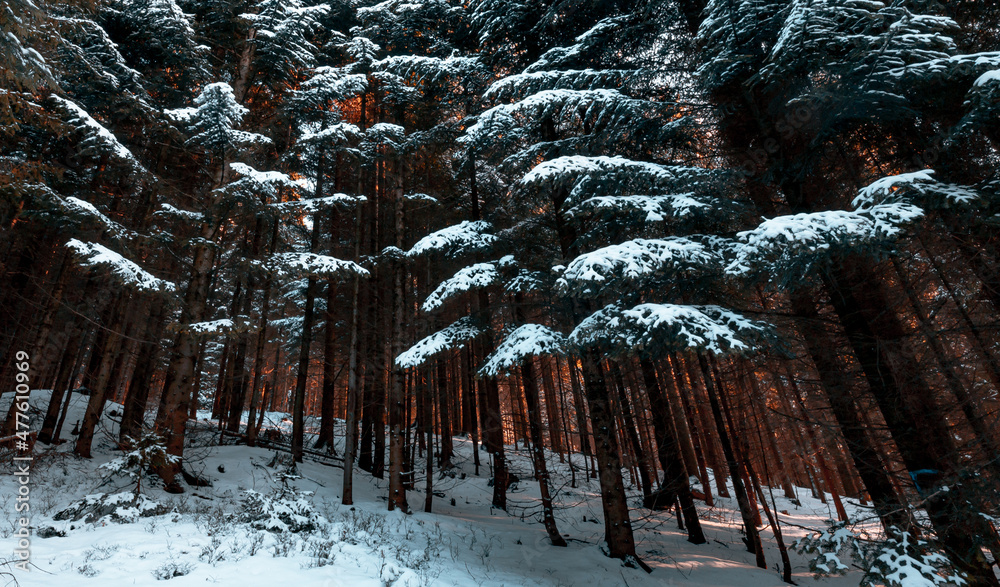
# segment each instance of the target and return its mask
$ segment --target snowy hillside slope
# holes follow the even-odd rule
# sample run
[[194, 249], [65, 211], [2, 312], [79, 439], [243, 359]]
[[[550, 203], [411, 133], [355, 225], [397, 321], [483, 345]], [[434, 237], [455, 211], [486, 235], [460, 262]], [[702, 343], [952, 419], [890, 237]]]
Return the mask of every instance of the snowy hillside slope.
[[[361, 472], [355, 476], [354, 506], [340, 505], [341, 469], [306, 461], [295, 479], [285, 476], [284, 452], [241, 446], [212, 446], [219, 439], [212, 422], [201, 420], [188, 453], [191, 468], [213, 481], [212, 487], [190, 488], [182, 495], [166, 495], [150, 476], [147, 497], [166, 506], [170, 512], [120, 524], [105, 518], [90, 522], [53, 519], [73, 502], [93, 494], [128, 492], [134, 483], [123, 477], [111, 477], [99, 466], [121, 455], [114, 447], [115, 417], [122, 407], [109, 404], [95, 443], [93, 460], [74, 458], [70, 441], [55, 447], [37, 446], [31, 474], [32, 540], [32, 572], [15, 572], [16, 581], [27, 587], [79, 585], [153, 585], [169, 579], [172, 585], [292, 585], [296, 587], [411, 586], [434, 585], [479, 586], [694, 585], [745, 587], [781, 586], [777, 552], [770, 529], [763, 530], [770, 570], [759, 570], [739, 539], [739, 514], [732, 500], [717, 497], [715, 509], [698, 502], [708, 544], [697, 546], [688, 543], [672, 514], [641, 509], [638, 489], [630, 487], [639, 554], [655, 570], [650, 575], [604, 556], [600, 550], [603, 528], [598, 483], [576, 472], [577, 487], [571, 487], [569, 466], [553, 454], [549, 458], [556, 495], [558, 525], [570, 544], [565, 549], [550, 546], [540, 521], [538, 486], [531, 479], [530, 454], [510, 448], [511, 468], [521, 479], [511, 493], [509, 513], [492, 508], [486, 452], [479, 476], [474, 475], [470, 442], [456, 437], [455, 478], [435, 476], [433, 514], [421, 512], [425, 495], [418, 489], [408, 493], [412, 514], [386, 511], [387, 481]], [[775, 493], [787, 541], [806, 534], [804, 527], [822, 528], [831, 511], [800, 489], [801, 508]], [[250, 520], [263, 503], [277, 505], [271, 512], [281, 519], [281, 506], [295, 507], [313, 529], [294, 533], [267, 531], [268, 519]], [[0, 504], [6, 517], [0, 527], [1, 558], [10, 558], [13, 542], [15, 481], [11, 475], [0, 476]], [[800, 585], [857, 586], [859, 575], [813, 580], [806, 559], [792, 552], [796, 582]], [[63, 437], [72, 439], [68, 431], [85, 410], [87, 397], [75, 393]], [[47, 404], [47, 391], [32, 392], [34, 408]], [[281, 414], [269, 414], [264, 426], [282, 427]], [[284, 490], [286, 502], [269, 500]], [[422, 474], [418, 472], [416, 487], [423, 488]], [[9, 401], [9, 394], [0, 399], [0, 409]]]

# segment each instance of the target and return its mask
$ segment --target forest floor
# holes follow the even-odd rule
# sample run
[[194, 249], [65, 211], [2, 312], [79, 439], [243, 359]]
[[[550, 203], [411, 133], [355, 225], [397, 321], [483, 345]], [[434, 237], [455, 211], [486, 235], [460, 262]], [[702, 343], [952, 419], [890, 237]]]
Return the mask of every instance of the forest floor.
[[[53, 448], [37, 444], [30, 474], [31, 537], [31, 572], [15, 571], [16, 581], [27, 587], [82, 585], [151, 585], [169, 579], [172, 585], [283, 585], [327, 587], [454, 585], [464, 586], [691, 585], [746, 587], [780, 586], [779, 556], [770, 528], [762, 529], [769, 569], [758, 569], [741, 541], [739, 515], [733, 499], [717, 498], [713, 509], [697, 501], [708, 544], [696, 546], [687, 542], [672, 513], [642, 510], [639, 490], [629, 486], [638, 553], [654, 570], [650, 575], [604, 556], [600, 548], [603, 530], [598, 484], [578, 471], [574, 489], [569, 466], [550, 454], [559, 528], [570, 544], [565, 549], [550, 546], [541, 523], [537, 482], [532, 481], [528, 451], [508, 447], [511, 468], [521, 479], [509, 496], [509, 512], [491, 509], [488, 457], [483, 451], [480, 475], [475, 476], [470, 441], [455, 437], [455, 477], [435, 475], [433, 513], [424, 513], [423, 473], [417, 472], [417, 489], [408, 493], [412, 515], [386, 511], [387, 481], [357, 470], [354, 479], [354, 506], [341, 506], [342, 469], [308, 461], [299, 467], [298, 478], [286, 477], [285, 454], [264, 448], [215, 445], [219, 437], [212, 422], [201, 420], [186, 454], [191, 469], [212, 480], [212, 487], [187, 488], [185, 494], [167, 495], [150, 476], [142, 489], [150, 501], [166, 506], [164, 514], [145, 516], [136, 508], [111, 506], [112, 513], [91, 522], [53, 519], [87, 495], [129, 493], [136, 484], [125, 477], [113, 476], [99, 466], [121, 455], [113, 445], [120, 405], [109, 404], [94, 443], [93, 460], [75, 458], [69, 441]], [[806, 534], [805, 528], [822, 528], [832, 509], [799, 488], [800, 507], [775, 491], [783, 531], [788, 543]], [[11, 557], [16, 526], [15, 497], [18, 488], [9, 458], [4, 458], [0, 478], [0, 559]], [[796, 584], [836, 587], [859, 584], [860, 574], [814, 580], [806, 556], [791, 553]], [[74, 393], [63, 437], [83, 415], [88, 397]], [[312, 528], [295, 533], [267, 531], [267, 524], [295, 523]], [[264, 427], [289, 428], [281, 414], [268, 413]], [[48, 405], [47, 391], [34, 391], [31, 398], [34, 409]], [[11, 393], [0, 398], [3, 414]], [[577, 468], [582, 465], [580, 454], [572, 456]]]

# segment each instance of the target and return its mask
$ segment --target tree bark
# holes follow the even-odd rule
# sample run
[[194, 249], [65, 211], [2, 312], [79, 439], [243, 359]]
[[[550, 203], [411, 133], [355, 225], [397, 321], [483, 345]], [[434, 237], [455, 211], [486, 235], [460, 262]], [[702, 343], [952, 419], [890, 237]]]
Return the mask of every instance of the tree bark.
[[635, 543], [621, 471], [621, 463], [616, 428], [605, 376], [600, 367], [600, 358], [595, 350], [589, 349], [583, 352], [582, 358], [584, 382], [593, 429], [605, 525], [605, 539], [610, 557], [622, 559], [628, 565], [639, 566], [645, 570], [652, 571], [636, 556]]
[[679, 446], [672, 427], [673, 414], [669, 403], [659, 384], [652, 362], [646, 358], [640, 358], [639, 362], [644, 384], [648, 395], [653, 419], [654, 432], [656, 436], [657, 454], [664, 476], [661, 486], [667, 493], [662, 503], [667, 507], [673, 504], [675, 495], [680, 503], [688, 535], [688, 541], [694, 544], [702, 544], [706, 541], [691, 493], [687, 475], [682, 463]]
[[714, 380], [707, 361], [703, 355], [699, 354], [697, 359], [709, 399], [711, 410], [727, 464], [746, 532], [746, 543], [748, 551], [755, 554], [756, 563], [759, 568], [767, 569], [760, 537], [755, 524], [754, 516], [745, 486], [743, 485], [741, 472], [725, 423], [719, 398], [719, 393], [715, 386]]
[[[195, 247], [191, 278], [184, 298], [180, 319], [181, 328], [171, 349], [171, 358], [167, 373], [169, 383], [163, 391], [164, 399], [156, 419], [156, 431], [163, 436], [169, 454], [183, 458], [185, 428], [189, 415], [189, 407], [192, 398], [195, 362], [199, 342], [187, 327], [204, 319], [209, 290], [209, 282], [215, 261], [215, 247], [204, 244]], [[174, 479], [182, 464], [178, 462], [159, 466], [157, 472], [163, 480], [169, 491], [178, 493], [184, 491]], [[213, 240], [214, 230], [205, 227], [201, 236], [207, 240]]]
[[553, 502], [551, 497], [549, 484], [550, 480], [545, 458], [543, 429], [541, 418], [538, 386], [532, 358], [526, 358], [521, 362], [522, 379], [527, 405], [530, 432], [532, 445], [531, 452], [534, 469], [535, 477], [538, 482], [542, 504], [543, 522], [550, 541], [553, 546], [566, 547], [567, 543], [559, 533], [554, 516]]

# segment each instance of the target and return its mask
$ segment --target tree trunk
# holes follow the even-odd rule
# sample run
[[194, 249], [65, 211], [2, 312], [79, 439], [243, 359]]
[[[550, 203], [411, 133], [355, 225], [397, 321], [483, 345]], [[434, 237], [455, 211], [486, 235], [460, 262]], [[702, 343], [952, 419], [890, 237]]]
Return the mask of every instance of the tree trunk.
[[[404, 291], [404, 266], [398, 261], [393, 263], [392, 318], [392, 352], [389, 358], [391, 365], [388, 403], [389, 447], [389, 485], [388, 508], [392, 512], [396, 507], [405, 512], [409, 512], [403, 480], [404, 466], [405, 415], [405, 373], [404, 368], [395, 364], [395, 358], [403, 352]], [[403, 213], [403, 183], [405, 170], [401, 160], [396, 175], [394, 221], [395, 246], [401, 250], [403, 245], [404, 218]]]
[[793, 394], [793, 401], [798, 404], [808, 438], [811, 450], [816, 456], [818, 466], [826, 487], [830, 491], [840, 521], [848, 521], [848, 515], [840, 497], [837, 492], [837, 488], [831, 476], [831, 471], [823, 454], [815, 431], [808, 420], [808, 415], [804, 397], [798, 386], [789, 373], [789, 379]]
[[542, 504], [543, 522], [550, 541], [553, 546], [566, 547], [567, 543], [559, 533], [555, 520], [554, 511], [549, 485], [550, 481], [545, 459], [543, 429], [541, 418], [538, 386], [532, 358], [526, 358], [521, 362], [522, 379], [527, 405], [530, 433], [532, 446], [531, 451], [535, 477], [538, 482]]
[[[357, 413], [359, 408], [360, 392], [359, 388], [364, 378], [364, 365], [360, 358], [364, 356], [363, 341], [360, 330], [362, 298], [361, 293], [361, 277], [356, 275], [352, 281], [352, 304], [348, 366], [347, 398], [345, 420], [344, 472], [342, 484], [342, 505], [353, 505], [353, 472], [358, 441], [358, 432]], [[360, 259], [362, 236], [362, 209], [356, 211], [354, 230], [355, 240], [354, 255], [355, 260]], [[359, 179], [359, 189], [361, 184]]]
[[[171, 358], [167, 373], [169, 384], [163, 389], [164, 399], [156, 419], [156, 431], [163, 436], [169, 454], [182, 458], [186, 423], [189, 416], [189, 405], [192, 398], [195, 361], [199, 342], [187, 327], [204, 319], [209, 290], [209, 282], [215, 260], [215, 247], [209, 244], [202, 244], [195, 248], [191, 277], [183, 302], [180, 319], [181, 329], [171, 349]], [[174, 479], [182, 464], [178, 462], [161, 466], [157, 470], [169, 491], [174, 492], [184, 491]], [[214, 231], [205, 228], [202, 235], [206, 240], [213, 240]]]
[[64, 396], [72, 394], [72, 377], [77, 360], [82, 351], [82, 343], [85, 336], [83, 329], [72, 323], [69, 327], [72, 331], [68, 344], [53, 387], [52, 394], [41, 429], [38, 435], [38, 441], [47, 444], [52, 444], [55, 439], [55, 428]]
[[742, 481], [742, 475], [725, 423], [719, 398], [719, 392], [716, 390], [714, 380], [707, 361], [703, 355], [699, 354], [697, 359], [708, 396], [712, 413], [727, 464], [739, 507], [742, 515], [746, 537], [746, 543], [748, 551], [755, 554], [757, 567], [767, 569], [760, 537], [755, 524], [754, 516], [748, 496]]
[[119, 442], [124, 444], [128, 436], [138, 440], [145, 426], [145, 415], [153, 376], [159, 356], [160, 347], [159, 342], [162, 336], [166, 320], [165, 311], [165, 301], [157, 299], [153, 301], [148, 324], [143, 340], [139, 346], [138, 356], [135, 369], [130, 380], [125, 402], [119, 434]]
[[107, 397], [108, 382], [112, 372], [112, 367], [121, 351], [121, 344], [124, 335], [119, 334], [123, 325], [129, 322], [125, 315], [131, 313], [126, 309], [129, 299], [128, 294], [123, 294], [111, 307], [111, 319], [99, 349], [95, 345], [95, 352], [100, 351], [100, 359], [87, 407], [74, 448], [74, 454], [84, 458], [91, 458], [91, 447], [96, 428], [100, 420]]
[[871, 275], [864, 260], [850, 259], [823, 274], [824, 283], [868, 380], [875, 398], [903, 459], [925, 501], [925, 509], [938, 537], [953, 564], [968, 575], [970, 585], [994, 587], [1000, 585], [970, 530], [983, 527], [980, 518], [962, 505], [961, 486], [938, 492], [938, 485], [954, 473], [955, 446], [931, 391], [921, 376], [919, 365], [903, 339], [905, 332], [896, 315], [883, 298], [878, 278]]
[[421, 415], [422, 424], [426, 439], [425, 497], [424, 508], [424, 512], [430, 513], [432, 511], [433, 495], [434, 456], [433, 439], [433, 418], [434, 420], [432, 392], [428, 381], [424, 377], [420, 377], [420, 392], [423, 397], [422, 403], [423, 409]]
[[[714, 501], [711, 486], [711, 482], [708, 475], [705, 454], [706, 450], [700, 440], [700, 431], [687, 395], [683, 390], [683, 375], [680, 370], [681, 366], [668, 357], [669, 370], [674, 374], [672, 385], [668, 385], [667, 389], [673, 388], [672, 397], [679, 397], [684, 420], [690, 423], [689, 427], [690, 439], [694, 449], [706, 505], [714, 508]], [[671, 382], [670, 377], [663, 377], [664, 381]]]
[[547, 417], [549, 437], [551, 449], [560, 456], [560, 461], [564, 460], [563, 459], [564, 446], [562, 432], [559, 425], [560, 402], [556, 394], [554, 380], [553, 382], [552, 370], [546, 366], [543, 366], [541, 375], [545, 397], [545, 405]]
[[[262, 305], [258, 322], [258, 330], [254, 356], [254, 367], [250, 393], [251, 395], [248, 413], [247, 446], [255, 446], [259, 425], [256, 425], [258, 405], [262, 415], [267, 407], [266, 402], [259, 404], [264, 366], [266, 361], [265, 352], [271, 301], [272, 279], [269, 275], [265, 280], [262, 295]], [[277, 244], [279, 224], [275, 221], [272, 225], [270, 241], [270, 251], [273, 252]], [[274, 369], [279, 368], [276, 363]]]
[[672, 505], [675, 497], [679, 500], [688, 535], [688, 541], [694, 544], [702, 544], [706, 541], [691, 493], [688, 478], [681, 459], [679, 446], [671, 425], [673, 417], [671, 407], [659, 384], [652, 362], [646, 358], [641, 358], [639, 362], [645, 387], [649, 398], [659, 461], [664, 473], [664, 477], [661, 487], [667, 492], [661, 503], [666, 507]]
[[329, 451], [335, 453], [333, 441], [333, 427], [335, 416], [337, 371], [336, 366], [336, 340], [335, 319], [333, 309], [336, 305], [336, 287], [331, 279], [327, 284], [326, 307], [324, 319], [324, 361], [322, 394], [320, 415], [321, 419], [320, 431], [314, 448], [328, 447]]
[[610, 557], [622, 559], [629, 566], [637, 565], [648, 571], [652, 570], [636, 556], [635, 543], [621, 471], [621, 463], [616, 428], [605, 376], [600, 367], [600, 357], [596, 351], [591, 349], [584, 351], [582, 358], [584, 382], [593, 428], [605, 526], [605, 539]]
[[452, 467], [452, 460], [454, 451], [448, 395], [449, 391], [446, 358], [438, 358], [436, 362], [437, 376], [435, 380], [436, 398], [438, 406], [438, 417], [440, 421], [439, 436], [440, 447], [439, 466], [442, 470]]
[[636, 426], [636, 422], [626, 390], [626, 385], [619, 366], [616, 362], [609, 361], [608, 365], [610, 370], [617, 393], [617, 401], [623, 425], [624, 437], [628, 442], [635, 465], [638, 469], [644, 499], [653, 493], [651, 476], [646, 461], [646, 456], [642, 449]]

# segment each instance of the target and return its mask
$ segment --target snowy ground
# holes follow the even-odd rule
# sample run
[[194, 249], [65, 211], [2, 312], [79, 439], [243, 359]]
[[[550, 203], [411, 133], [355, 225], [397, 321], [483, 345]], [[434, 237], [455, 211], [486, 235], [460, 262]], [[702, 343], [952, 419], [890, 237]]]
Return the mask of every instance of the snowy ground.
[[[557, 495], [559, 528], [569, 541], [568, 548], [550, 547], [540, 522], [537, 484], [531, 481], [529, 454], [511, 451], [512, 468], [522, 479], [510, 497], [509, 513], [492, 509], [487, 467], [474, 476], [470, 442], [456, 438], [456, 478], [435, 479], [435, 489], [446, 496], [434, 498], [434, 514], [422, 513], [424, 494], [419, 490], [408, 493], [413, 515], [386, 511], [387, 482], [356, 471], [353, 508], [340, 505], [342, 470], [307, 461], [300, 469], [301, 478], [282, 481], [285, 466], [274, 463], [276, 451], [242, 446], [211, 446], [211, 424], [192, 436], [196, 446], [188, 450], [192, 468], [214, 481], [212, 487], [188, 488], [184, 495], [167, 495], [151, 478], [147, 496], [169, 507], [169, 514], [138, 518], [134, 523], [57, 521], [52, 517], [85, 495], [129, 491], [129, 480], [110, 476], [97, 467], [117, 456], [112, 440], [114, 425], [109, 416], [96, 437], [93, 460], [75, 459], [70, 442], [51, 449], [38, 444], [31, 474], [32, 528], [52, 528], [66, 535], [31, 539], [32, 572], [15, 572], [19, 584], [31, 587], [79, 585], [152, 585], [168, 579], [171, 585], [293, 585], [299, 587], [458, 585], [462, 586], [695, 585], [746, 587], [782, 585], [777, 569], [779, 559], [770, 530], [763, 530], [770, 570], [759, 570], [740, 540], [738, 514], [731, 500], [717, 498], [715, 508], [698, 507], [709, 544], [690, 545], [671, 514], [642, 510], [637, 490], [631, 488], [639, 555], [655, 569], [652, 574], [625, 567], [600, 553], [603, 528], [597, 483], [577, 474], [578, 488], [570, 487], [569, 467], [550, 457]], [[284, 486], [304, 493], [316, 529], [297, 533], [267, 531], [241, 521], [247, 489], [270, 497]], [[805, 534], [799, 526], [820, 528], [830, 509], [801, 490], [802, 508], [776, 494], [787, 542]], [[16, 481], [10, 475], [0, 476], [0, 559], [12, 556]], [[804, 557], [791, 553], [798, 585], [857, 586], [860, 575], [814, 580]], [[75, 394], [64, 437], [85, 408], [87, 397]], [[31, 394], [35, 406], [46, 406], [48, 393], [40, 390]], [[120, 406], [110, 405], [106, 414], [120, 413]], [[0, 399], [3, 414], [11, 396]]]

